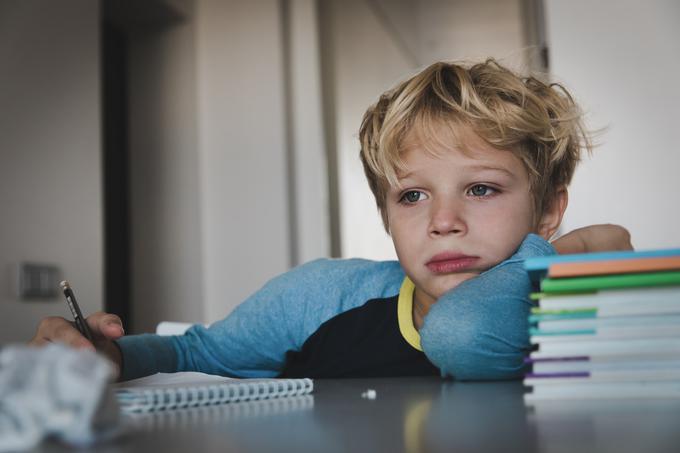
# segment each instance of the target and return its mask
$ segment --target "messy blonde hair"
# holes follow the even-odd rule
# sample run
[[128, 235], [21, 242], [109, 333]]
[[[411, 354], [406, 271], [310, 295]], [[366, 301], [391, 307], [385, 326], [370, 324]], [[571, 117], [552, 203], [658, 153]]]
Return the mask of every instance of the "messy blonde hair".
[[533, 77], [521, 77], [492, 59], [471, 65], [442, 62], [435, 63], [382, 95], [376, 104], [370, 107], [364, 116], [360, 130], [361, 160], [385, 227], [389, 233], [385, 199], [390, 187], [398, 187], [397, 173], [404, 168], [402, 155], [405, 150], [405, 138], [413, 131], [431, 141], [437, 140], [435, 131], [436, 125], [446, 125], [456, 137], [456, 130], [470, 130], [490, 145], [500, 150], [509, 150], [521, 159], [528, 173], [536, 215], [550, 207], [556, 194], [570, 182], [583, 149], [591, 150], [591, 143], [582, 121], [582, 112], [569, 93], [560, 84], [546, 84]]

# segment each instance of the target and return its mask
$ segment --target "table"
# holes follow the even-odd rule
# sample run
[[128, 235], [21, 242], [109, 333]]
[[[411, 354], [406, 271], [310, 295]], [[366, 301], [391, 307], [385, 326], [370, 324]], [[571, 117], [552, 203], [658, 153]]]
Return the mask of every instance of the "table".
[[[521, 382], [466, 383], [424, 377], [414, 378], [316, 380], [314, 395], [290, 400], [273, 400], [167, 412], [155, 416], [138, 418], [131, 422], [135, 428], [127, 435], [89, 450], [99, 452], [259, 452], [275, 451], [280, 452], [497, 452], [663, 452], [680, 451], [680, 400], [634, 400], [615, 402], [587, 402], [569, 401], [545, 403], [535, 407], [526, 407], [522, 397], [524, 390]], [[65, 447], [46, 442], [37, 451], [51, 452], [68, 451]], [[361, 396], [369, 389], [376, 390], [376, 398], [372, 400]]]

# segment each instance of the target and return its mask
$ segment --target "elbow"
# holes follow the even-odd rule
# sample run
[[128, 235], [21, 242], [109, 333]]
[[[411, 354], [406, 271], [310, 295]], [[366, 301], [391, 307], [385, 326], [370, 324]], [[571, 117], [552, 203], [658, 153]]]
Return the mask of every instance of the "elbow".
[[469, 312], [465, 313], [454, 310], [443, 310], [435, 305], [428, 315], [420, 332], [422, 347], [429, 360], [440, 369], [443, 376], [450, 376], [457, 380], [504, 380], [521, 378], [525, 371], [525, 357], [529, 350], [527, 322], [509, 323], [504, 319], [475, 316]]

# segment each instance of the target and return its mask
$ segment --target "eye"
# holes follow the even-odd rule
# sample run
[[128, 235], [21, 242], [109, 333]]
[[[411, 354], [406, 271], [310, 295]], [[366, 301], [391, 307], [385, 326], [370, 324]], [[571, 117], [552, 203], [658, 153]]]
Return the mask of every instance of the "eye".
[[399, 201], [406, 204], [412, 204], [423, 200], [427, 198], [426, 194], [420, 191], [416, 190], [409, 190], [402, 195]]
[[486, 185], [482, 184], [477, 184], [473, 186], [468, 190], [469, 194], [476, 197], [485, 197], [495, 194], [496, 190]]

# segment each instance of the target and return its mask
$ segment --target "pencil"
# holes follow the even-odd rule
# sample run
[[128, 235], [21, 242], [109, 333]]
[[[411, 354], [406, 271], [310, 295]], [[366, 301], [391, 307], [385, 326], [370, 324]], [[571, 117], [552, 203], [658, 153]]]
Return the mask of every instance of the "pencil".
[[75, 324], [80, 333], [84, 336], [91, 342], [93, 341], [93, 337], [85, 319], [83, 316], [72, 289], [68, 281], [63, 281], [59, 284], [62, 289], [68, 305], [74, 319]]

